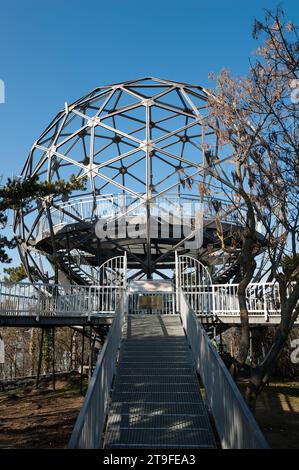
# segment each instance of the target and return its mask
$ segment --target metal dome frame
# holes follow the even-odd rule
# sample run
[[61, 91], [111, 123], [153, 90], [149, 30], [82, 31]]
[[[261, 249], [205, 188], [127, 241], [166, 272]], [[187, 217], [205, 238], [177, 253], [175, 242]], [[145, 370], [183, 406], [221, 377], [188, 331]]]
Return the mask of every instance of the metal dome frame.
[[[150, 209], [163, 197], [168, 198], [173, 192], [178, 199], [198, 201], [204, 205], [204, 213], [214, 211], [213, 202], [221, 192], [217, 169], [229, 164], [230, 154], [219, 150], [217, 133], [211, 125], [209, 115], [208, 91], [201, 86], [149, 77], [99, 87], [71, 104], [65, 103], [64, 109], [60, 111], [33, 145], [21, 173], [23, 178], [37, 175], [42, 180], [68, 179], [72, 173], [79, 178], [87, 178], [87, 191], [89, 199], [89, 217], [85, 217], [73, 210], [68, 210], [70, 203], [59, 198], [50, 198], [37, 202], [28, 214], [16, 213], [14, 227], [20, 255], [30, 279], [32, 265], [42, 280], [51, 278], [45, 271], [40, 256], [45, 254], [52, 267], [58, 264], [57, 230], [53, 216], [59, 214], [86, 229], [90, 229], [90, 222], [98, 218], [97, 201], [109, 190], [115, 195], [133, 198], [130, 207], [126, 207], [127, 212], [132, 211], [133, 202], [144, 208], [146, 216], [146, 236], [144, 242], [144, 255], [142, 260], [116, 240], [112, 241], [114, 249], [126, 250], [136, 262], [140, 261], [142, 270], [149, 278], [157, 269], [157, 265], [170, 256], [174, 257], [174, 250], [183, 246], [185, 239], [179, 240], [167, 246], [155, 245], [157, 256], [153, 258], [153, 241], [150, 234]], [[51, 243], [47, 249], [41, 244], [41, 228], [46, 222]], [[232, 204], [222, 201], [221, 212], [225, 221], [231, 213], [236, 211]], [[68, 254], [77, 247], [75, 242], [66, 241], [64, 249]], [[78, 200], [83, 194], [75, 193], [72, 200]], [[67, 238], [71, 232], [66, 230], [62, 235]], [[203, 221], [205, 225], [211, 224], [211, 219]]]

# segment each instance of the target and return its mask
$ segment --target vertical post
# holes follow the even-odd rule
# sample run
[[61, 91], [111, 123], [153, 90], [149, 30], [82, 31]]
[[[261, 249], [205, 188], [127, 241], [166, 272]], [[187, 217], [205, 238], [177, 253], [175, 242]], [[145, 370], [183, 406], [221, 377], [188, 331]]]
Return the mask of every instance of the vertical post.
[[38, 288], [37, 300], [36, 313], [36, 319], [37, 323], [39, 321], [41, 305], [41, 297], [40, 288]]
[[219, 326], [219, 330], [220, 342], [219, 349], [220, 347], [220, 354], [224, 353], [223, 352], [223, 344], [222, 331], [222, 327], [220, 322]]
[[152, 178], [152, 152], [150, 148], [151, 138], [151, 129], [150, 124], [151, 116], [150, 103], [146, 101], [146, 141], [145, 139], [146, 147], [146, 251], [147, 275], [147, 279], [152, 279], [152, 268], [151, 263], [152, 259], [151, 254], [151, 204], [150, 200], [152, 191], [152, 186], [151, 182]]
[[80, 390], [81, 396], [83, 393], [83, 374], [84, 368], [83, 370], [84, 360], [84, 348], [85, 330], [85, 326], [83, 326], [82, 338], [82, 342], [81, 359], [81, 365], [80, 382]]
[[88, 290], [88, 321], [90, 321], [91, 317], [92, 307], [91, 309], [92, 304], [91, 299], [91, 287], [89, 287]]
[[265, 284], [263, 283], [262, 287], [263, 291], [264, 308], [264, 317], [265, 321], [268, 321], [269, 318], [268, 317], [267, 304]]
[[215, 303], [215, 288], [214, 284], [211, 284], [212, 292], [211, 290], [212, 296], [212, 312], [214, 322], [216, 320]]
[[52, 382], [53, 390], [55, 390], [55, 354], [55, 327], [53, 327], [52, 330]]
[[125, 309], [125, 313], [128, 314], [129, 312], [129, 297], [127, 279], [127, 253], [125, 250], [124, 255], [124, 284], [123, 282], [124, 287], [123, 291], [121, 294], [126, 296]]
[[39, 387], [39, 382], [41, 369], [42, 363], [43, 351], [44, 333], [44, 328], [42, 328], [40, 344], [39, 353], [38, 368], [37, 372], [36, 385], [36, 389], [40, 388]]
[[250, 352], [249, 350], [250, 358], [250, 368], [252, 368], [253, 359], [253, 355], [252, 340], [252, 331], [253, 330], [249, 329], [249, 333], [250, 347]]
[[92, 340], [92, 328], [90, 325], [89, 330], [89, 348], [90, 352], [89, 357], [89, 382], [90, 382], [92, 374], [92, 364], [93, 360], [92, 355], [93, 355]]
[[175, 314], [176, 312], [176, 307], [175, 302], [176, 304], [175, 300], [176, 302], [176, 293], [172, 293], [171, 295], [172, 307], [172, 314]]
[[179, 312], [180, 310], [180, 303], [179, 288], [180, 276], [180, 272], [179, 259], [177, 249], [175, 252], [175, 267], [176, 285], [176, 311]]
[[[101, 255], [102, 251], [101, 248], [101, 244], [99, 238], [97, 238], [97, 253], [96, 251], [97, 259], [97, 266], [100, 267], [101, 265]], [[99, 273], [99, 270], [97, 270], [97, 276], [96, 283], [97, 285], [101, 284]]]
[[[93, 339], [91, 334], [91, 337], [92, 341], [90, 357], [91, 357], [91, 361], [90, 374], [90, 378], [92, 377], [93, 371], [94, 359], [94, 355], [96, 340], [96, 336], [95, 333]], [[92, 331], [91, 327], [90, 328]]]

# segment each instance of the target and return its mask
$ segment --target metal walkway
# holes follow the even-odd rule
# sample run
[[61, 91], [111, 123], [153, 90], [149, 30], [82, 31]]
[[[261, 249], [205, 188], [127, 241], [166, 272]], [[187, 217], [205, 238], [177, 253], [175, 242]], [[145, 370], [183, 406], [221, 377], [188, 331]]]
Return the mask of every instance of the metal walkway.
[[[128, 314], [128, 294], [124, 293], [115, 311], [115, 317], [100, 354], [83, 403], [69, 442], [68, 449], [85, 448], [89, 449], [108, 448], [215, 448], [216, 444], [207, 409], [212, 414], [221, 447], [227, 449], [267, 449], [268, 445], [246, 403], [198, 318], [188, 303], [184, 292], [180, 289], [179, 294], [180, 314], [132, 314]], [[205, 390], [205, 402], [201, 397], [198, 379], [199, 374]]]
[[104, 442], [104, 448], [215, 448], [216, 445], [207, 410], [200, 393], [199, 383], [189, 347], [178, 315], [128, 315], [124, 328], [115, 380], [109, 410]]

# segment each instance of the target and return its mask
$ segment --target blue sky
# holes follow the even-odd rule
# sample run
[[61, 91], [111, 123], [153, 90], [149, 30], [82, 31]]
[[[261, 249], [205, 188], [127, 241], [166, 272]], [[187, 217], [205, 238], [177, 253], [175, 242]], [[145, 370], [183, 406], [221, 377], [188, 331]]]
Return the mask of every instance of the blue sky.
[[[236, 0], [190, 0], [186, 1], [166, 0], [117, 0], [106, 2], [99, 0], [11, 0], [1, 4], [0, 56], [1, 60], [0, 79], [4, 80], [6, 88], [6, 104], [0, 104], [0, 142], [1, 174], [8, 176], [19, 174], [31, 144], [39, 135], [59, 109], [63, 107], [65, 101], [71, 102], [99, 85], [126, 80], [149, 75], [208, 86], [208, 72], [216, 72], [226, 67], [239, 74], [246, 72], [249, 57], [257, 45], [250, 34], [254, 17], [263, 17], [263, 8], [276, 8], [277, 2], [269, 0], [255, 0], [241, 2]], [[280, 4], [285, 8], [287, 17], [299, 24], [299, 9], [297, 0], [286, 0]]]

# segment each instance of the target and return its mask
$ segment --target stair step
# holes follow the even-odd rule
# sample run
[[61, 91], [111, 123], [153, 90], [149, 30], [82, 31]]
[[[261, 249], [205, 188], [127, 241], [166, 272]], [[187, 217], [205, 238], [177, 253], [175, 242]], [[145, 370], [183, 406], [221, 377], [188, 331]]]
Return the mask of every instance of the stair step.
[[160, 415], [158, 416], [167, 415], [183, 415], [181, 416], [205, 415], [207, 414], [205, 406], [203, 401], [196, 403], [154, 403], [127, 403], [119, 402], [115, 401], [111, 402], [110, 409], [110, 414], [127, 414], [150, 415]]
[[182, 368], [190, 366], [190, 362], [187, 358], [186, 360], [176, 358], [172, 360], [169, 358], [165, 358], [163, 361], [163, 358], [149, 358], [148, 360], [143, 358], [137, 359], [139, 358], [132, 358], [120, 363], [120, 366], [125, 365], [128, 367], [137, 368], [141, 368], [149, 370], [159, 367], [168, 368], [172, 369], [175, 368]]
[[183, 345], [165, 345], [161, 344], [161, 346], [159, 345], [146, 345], [142, 346], [128, 345], [121, 345], [121, 349], [125, 355], [126, 354], [129, 353], [134, 352], [138, 353], [147, 352], [147, 351], [155, 354], [166, 353], [171, 354], [176, 352], [179, 353], [185, 353], [190, 351], [187, 344]]
[[171, 375], [162, 375], [164, 374], [156, 375], [133, 375], [118, 373], [116, 377], [115, 386], [118, 384], [130, 384], [137, 383], [148, 384], [153, 383], [158, 384], [156, 383], [171, 384], [198, 384], [198, 380], [196, 374], [188, 375], [179, 375], [175, 374]]
[[186, 347], [188, 343], [187, 342], [185, 338], [176, 338], [176, 340], [164, 339], [162, 339], [158, 337], [153, 339], [152, 337], [150, 338], [145, 338], [144, 336], [144, 340], [136, 339], [124, 339], [121, 344], [130, 347], [154, 347], [157, 345], [165, 347]]
[[124, 393], [122, 392], [131, 393], [135, 392], [140, 394], [145, 393], [147, 394], [150, 393], [199, 393], [199, 384], [181, 384], [171, 383], [173, 384], [161, 383], [156, 384], [154, 383], [137, 383], [125, 384], [117, 382], [114, 387], [114, 392], [117, 393]]
[[[129, 340], [140, 341], [144, 339], [144, 341], [153, 341], [155, 340], [160, 342], [161, 340], [161, 331], [157, 331], [135, 332], [133, 333], [124, 331], [123, 334], [124, 340]], [[177, 334], [178, 341], [179, 340], [184, 340], [186, 339], [179, 334]], [[168, 330], [168, 334], [175, 336], [176, 335], [172, 332]], [[168, 340], [166, 340], [165, 341], [163, 337], [163, 342]], [[146, 331], [146, 326], [144, 328]]]
[[139, 346], [137, 347], [134, 345], [121, 345], [121, 350], [123, 354], [130, 354], [134, 353], [139, 354], [145, 352], [152, 353], [156, 355], [163, 354], [167, 354], [171, 355], [175, 353], [179, 354], [184, 353], [190, 353], [190, 350], [187, 344], [183, 345], [167, 345], [155, 343], [154, 345], [145, 344], [143, 347]]
[[138, 428], [159, 429], [167, 429], [171, 430], [180, 429], [186, 429], [209, 430], [209, 421], [207, 415], [192, 415], [188, 416], [182, 415], [170, 415], [140, 414], [110, 414], [107, 425], [107, 431], [114, 431], [116, 427], [130, 429]]
[[153, 361], [166, 361], [170, 359], [177, 360], [190, 360], [190, 355], [189, 351], [185, 351], [181, 352], [174, 351], [173, 353], [169, 352], [165, 352], [160, 354], [156, 353], [141, 351], [137, 353], [127, 352], [122, 352], [122, 361], [129, 361], [136, 360], [137, 362], [141, 362], [144, 360], [146, 363], [148, 360]]
[[215, 448], [215, 441], [213, 435], [208, 431], [194, 430], [170, 429], [172, 430], [148, 429], [141, 430], [139, 429], [119, 429], [107, 432], [105, 438], [105, 448], [122, 447], [120, 446], [131, 447], [144, 447], [153, 446], [156, 448], [163, 448], [167, 447], [176, 448], [182, 447], [187, 448]]
[[187, 392], [186, 393], [158, 392], [134, 392], [130, 393], [126, 391], [122, 392], [114, 391], [112, 395], [112, 401], [121, 401], [125, 403], [200, 403], [202, 399], [199, 392], [195, 392], [191, 393]]
[[175, 364], [174, 367], [164, 366], [157, 369], [155, 366], [151, 367], [147, 366], [146, 369], [143, 365], [133, 366], [129, 367], [125, 365], [119, 365], [117, 371], [117, 375], [122, 374], [134, 376], [144, 375], [146, 371], [146, 375], [159, 376], [170, 376], [172, 377], [178, 375], [189, 375], [194, 374], [194, 369], [190, 365], [186, 367], [177, 367]]
[[159, 351], [178, 350], [184, 350], [188, 349], [188, 345], [187, 342], [177, 343], [174, 344], [161, 342], [152, 344], [153, 343], [138, 344], [127, 341], [123, 343], [122, 344], [122, 348], [125, 350], [133, 350], [137, 351], [145, 349], [146, 350], [151, 350], [155, 351], [156, 350], [155, 345], [159, 343]]

